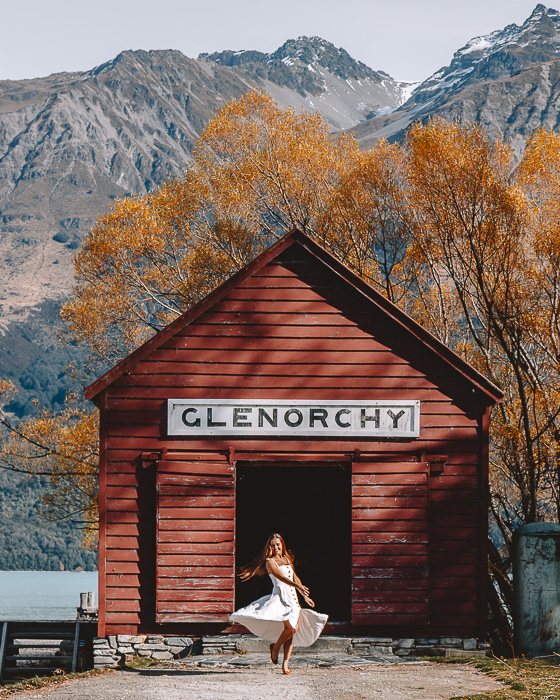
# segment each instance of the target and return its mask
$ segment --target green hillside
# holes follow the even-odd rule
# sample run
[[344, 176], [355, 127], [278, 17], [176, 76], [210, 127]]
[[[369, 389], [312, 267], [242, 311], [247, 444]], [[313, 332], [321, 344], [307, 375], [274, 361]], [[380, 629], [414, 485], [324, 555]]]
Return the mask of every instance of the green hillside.
[[59, 305], [53, 302], [45, 302], [41, 308], [31, 313], [24, 324], [17, 325], [12, 324], [0, 334], [0, 378], [11, 380], [15, 385], [18, 392], [13, 402], [5, 409], [18, 417], [23, 417], [37, 412], [32, 400], [37, 399], [40, 407], [58, 409], [62, 407], [67, 392], [72, 387], [72, 383], [65, 370], [72, 361], [80, 362], [84, 354], [83, 350], [69, 346], [62, 346], [58, 340], [57, 334], [60, 329]]
[[78, 527], [66, 523], [46, 521], [40, 514], [40, 498], [47, 488], [38, 478], [30, 478], [0, 469], [0, 570], [95, 570], [97, 566], [97, 552], [90, 550], [84, 550], [81, 546], [81, 532]]
[[[41, 516], [41, 497], [47, 490], [46, 482], [0, 469], [0, 570], [75, 570], [79, 568], [91, 570], [97, 569], [97, 553], [81, 548], [81, 531], [77, 526], [62, 522], [50, 522]], [[60, 325], [58, 304], [49, 301], [29, 316], [25, 325], [11, 325], [0, 336], [0, 378], [12, 380], [18, 390], [15, 400], [5, 408], [18, 419], [36, 413], [38, 409], [33, 403], [36, 398], [39, 407], [57, 410], [63, 406], [65, 397], [72, 384], [65, 370], [71, 361], [80, 361], [83, 352], [74, 347], [62, 347], [56, 338]]]

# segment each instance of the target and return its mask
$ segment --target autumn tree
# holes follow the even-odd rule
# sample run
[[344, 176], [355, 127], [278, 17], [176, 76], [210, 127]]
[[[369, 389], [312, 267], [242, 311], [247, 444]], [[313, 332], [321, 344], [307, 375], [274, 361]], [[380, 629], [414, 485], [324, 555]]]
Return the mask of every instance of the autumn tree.
[[95, 225], [76, 258], [77, 287], [71, 301], [62, 308], [67, 338], [84, 343], [90, 349], [95, 369], [111, 365], [268, 247], [275, 240], [296, 226], [306, 232], [394, 301], [404, 301], [415, 267], [409, 248], [413, 233], [402, 173], [402, 155], [398, 147], [383, 142], [364, 154], [350, 136], [333, 138], [319, 114], [280, 108], [269, 96], [255, 90], [221, 110], [200, 137], [192, 163], [181, 180], [168, 183], [150, 195], [122, 200]]
[[[508, 145], [488, 139], [479, 127], [436, 120], [413, 126], [402, 145], [379, 141], [371, 150], [361, 151], [351, 137], [331, 135], [319, 115], [280, 108], [270, 97], [254, 91], [225, 107], [204, 130], [184, 177], [144, 196], [124, 199], [96, 223], [76, 258], [76, 291], [62, 312], [67, 338], [84, 344], [91, 350], [90, 370], [95, 373], [119, 360], [296, 225], [309, 234], [503, 389], [506, 399], [492, 414], [492, 517], [502, 541], [491, 545], [493, 574], [502, 591], [502, 603], [511, 599], [508, 571], [512, 531], [520, 524], [560, 516], [559, 396], [560, 322], [560, 186], [560, 140], [548, 131], [534, 134], [518, 169]], [[24, 427], [33, 438], [33, 421]], [[68, 416], [78, 427], [81, 416]]]
[[538, 303], [532, 322], [526, 327], [536, 348], [535, 356], [538, 360], [536, 371], [540, 401], [537, 409], [541, 419], [540, 461], [548, 465], [545, 478], [547, 496], [546, 503], [546, 515], [560, 521], [560, 419], [560, 184], [560, 138], [548, 130], [542, 129], [535, 132], [529, 141], [517, 174], [517, 179], [527, 196], [529, 205], [530, 244], [526, 251], [531, 263], [531, 270], [527, 280], [528, 293], [532, 294]]
[[[538, 508], [539, 459], [533, 450], [538, 379], [541, 356], [532, 340], [532, 332], [539, 305], [538, 292], [528, 283], [531, 273], [530, 236], [524, 196], [510, 176], [513, 167], [511, 154], [506, 146], [486, 140], [479, 126], [461, 126], [436, 120], [425, 126], [415, 125], [408, 134], [407, 145], [409, 152], [409, 182], [419, 223], [416, 243], [419, 254], [437, 273], [446, 299], [441, 305], [460, 308], [458, 331], [455, 339], [445, 330], [448, 341], [493, 381], [510, 392], [508, 400], [498, 411], [500, 422], [508, 426], [508, 435], [502, 435], [500, 442], [511, 440], [511, 416], [506, 415], [507, 407], [514, 401], [525, 451], [523, 460], [527, 468], [516, 475], [523, 482], [522, 495], [523, 520], [534, 521]], [[494, 448], [501, 450], [501, 462], [507, 454], [495, 441]]]
[[95, 543], [98, 520], [98, 421], [96, 413], [79, 405], [75, 397], [68, 396], [64, 410], [56, 414], [43, 409], [37, 417], [30, 417], [17, 422], [2, 409], [13, 397], [16, 390], [11, 382], [0, 379], [0, 467], [31, 477], [36, 476], [48, 479], [51, 485], [49, 492], [42, 498], [43, 513], [48, 519], [72, 521], [84, 529], [84, 542], [89, 545]]
[[409, 304], [408, 294], [417, 281], [418, 269], [413, 251], [416, 224], [409, 199], [405, 176], [405, 154], [398, 145], [381, 141], [370, 150], [353, 154], [353, 162], [339, 180], [333, 196], [329, 197], [321, 217], [317, 238], [338, 258], [393, 302], [405, 307]]
[[68, 337], [86, 343], [98, 364], [111, 365], [269, 246], [272, 242], [295, 226], [317, 236], [321, 219], [339, 181], [359, 152], [353, 140], [344, 137], [334, 142], [319, 115], [279, 108], [270, 97], [256, 90], [223, 108], [202, 134], [194, 154], [194, 160], [182, 179], [165, 185], [151, 195], [123, 200], [96, 223], [76, 259], [77, 286], [72, 300], [62, 310]]
[[[421, 268], [429, 273], [427, 286], [418, 285], [415, 290], [419, 304], [417, 317], [504, 391], [504, 402], [493, 410], [491, 429], [491, 515], [502, 545], [490, 540], [491, 573], [503, 600], [494, 602], [511, 606], [512, 592], [509, 571], [513, 531], [521, 524], [560, 518], [558, 495], [560, 482], [558, 445], [560, 404], [558, 361], [559, 237], [558, 177], [560, 166], [560, 145], [557, 137], [549, 132], [538, 131], [529, 142], [520, 166], [516, 168], [507, 145], [489, 140], [476, 125], [449, 124], [439, 119], [424, 125], [415, 125], [409, 132], [403, 148], [407, 151], [407, 185], [417, 220], [416, 250]], [[440, 310], [436, 318], [430, 308]]]

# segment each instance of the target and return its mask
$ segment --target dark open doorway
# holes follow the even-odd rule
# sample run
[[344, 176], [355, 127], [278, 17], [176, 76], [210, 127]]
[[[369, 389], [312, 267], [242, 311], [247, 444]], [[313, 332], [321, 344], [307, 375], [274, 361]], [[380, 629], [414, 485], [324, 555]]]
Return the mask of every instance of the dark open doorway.
[[[310, 466], [300, 464], [267, 466], [238, 463], [237, 469], [236, 510], [236, 566], [248, 563], [260, 552], [271, 532], [279, 532], [295, 555], [295, 569], [302, 582], [309, 587], [317, 611], [329, 614], [331, 621], [349, 621], [351, 613], [351, 478], [350, 467], [337, 464]], [[236, 609], [271, 592], [271, 581], [267, 576], [254, 578], [247, 582], [236, 581]]]

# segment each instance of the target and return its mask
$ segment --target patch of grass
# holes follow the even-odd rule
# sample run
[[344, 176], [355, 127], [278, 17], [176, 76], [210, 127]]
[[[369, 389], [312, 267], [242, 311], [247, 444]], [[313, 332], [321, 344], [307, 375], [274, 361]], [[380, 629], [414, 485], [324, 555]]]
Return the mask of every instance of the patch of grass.
[[444, 663], [466, 663], [479, 669], [504, 685], [504, 689], [480, 694], [460, 696], [456, 700], [560, 700], [560, 657], [556, 656], [545, 659], [504, 659], [500, 658], [476, 659], [450, 658], [430, 658], [429, 660]]
[[27, 679], [19, 680], [0, 686], [0, 698], [6, 698], [19, 692], [54, 686], [63, 683], [68, 680], [82, 679], [107, 673], [113, 669], [93, 669], [88, 671], [76, 673], [67, 673], [58, 668], [51, 676], [39, 676]]
[[120, 669], [127, 670], [132, 670], [141, 669], [156, 665], [160, 665], [165, 663], [165, 661], [158, 660], [148, 657], [134, 656], [132, 660], [124, 664]]

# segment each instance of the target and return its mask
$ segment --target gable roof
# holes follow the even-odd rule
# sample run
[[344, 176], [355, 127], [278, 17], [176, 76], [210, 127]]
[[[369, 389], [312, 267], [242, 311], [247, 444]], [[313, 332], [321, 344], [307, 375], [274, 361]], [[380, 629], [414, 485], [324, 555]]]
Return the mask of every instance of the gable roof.
[[94, 399], [98, 394], [147, 357], [181, 329], [190, 324], [239, 285], [277, 257], [295, 243], [302, 245], [312, 256], [337, 275], [341, 280], [363, 295], [366, 302], [381, 310], [401, 328], [403, 333], [412, 336], [451, 370], [469, 381], [477, 389], [488, 397], [487, 403], [492, 404], [503, 399], [503, 393], [497, 387], [398, 307], [373, 288], [307, 235], [298, 229], [293, 229], [209, 294], [156, 334], [87, 387], [84, 392], [85, 399]]

